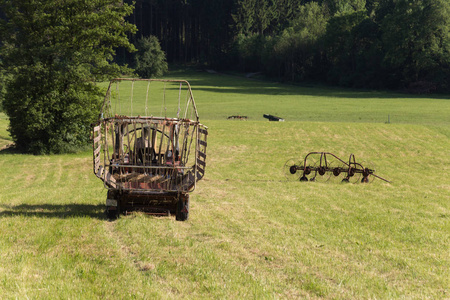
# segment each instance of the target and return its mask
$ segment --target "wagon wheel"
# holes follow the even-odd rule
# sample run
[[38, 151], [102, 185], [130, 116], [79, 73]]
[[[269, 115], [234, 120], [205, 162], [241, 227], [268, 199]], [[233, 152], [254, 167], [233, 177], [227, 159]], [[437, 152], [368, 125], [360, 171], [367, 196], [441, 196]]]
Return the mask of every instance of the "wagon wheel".
[[307, 163], [307, 167], [310, 167], [311, 169], [310, 181], [323, 182], [327, 181], [329, 178], [330, 174], [327, 174], [326, 170], [326, 166], [324, 161], [323, 161], [321, 166], [320, 161], [320, 157], [318, 157], [314, 155], [315, 156], [312, 156], [308, 157]]
[[117, 210], [116, 207], [113, 207], [113, 210], [112, 207], [106, 207], [106, 215], [109, 220], [116, 220], [118, 218], [119, 214], [118, 208]]
[[180, 194], [177, 201], [176, 216], [176, 220], [179, 221], [185, 221], [188, 219], [189, 215], [189, 194]]
[[301, 166], [300, 174], [300, 181], [308, 181], [312, 179], [315, 175], [314, 166], [316, 161], [314, 157], [308, 157], [307, 161], [306, 162], [306, 167], [305, 165], [305, 161], [303, 160], [302, 160], [297, 164]]
[[[105, 212], [106, 216], [109, 220], [114, 220], [118, 218], [119, 216], [120, 211], [120, 207], [119, 203], [120, 197], [118, 191], [116, 190], [109, 189], [107, 193], [107, 203]], [[108, 203], [108, 199], [115, 200], [117, 201], [116, 206], [112, 206], [111, 203]]]
[[314, 181], [319, 182], [326, 182], [331, 179], [332, 174], [333, 173], [328, 170], [330, 168], [330, 164], [328, 162], [327, 166], [323, 160], [321, 165], [320, 162], [320, 160], [316, 160], [314, 168], [316, 169], [314, 177]]
[[362, 178], [362, 173], [359, 171], [362, 171], [361, 167], [358, 165], [351, 164], [348, 172], [347, 173], [347, 177], [343, 179], [345, 180], [346, 179], [351, 183], [360, 183]]
[[330, 176], [328, 180], [328, 181], [333, 182], [341, 182], [347, 175], [347, 174], [344, 170], [348, 169], [347, 165], [340, 161], [336, 160], [333, 160], [329, 165], [329, 170]]
[[303, 164], [297, 162], [293, 159], [289, 159], [285, 164], [283, 168], [283, 172], [284, 172], [286, 178], [290, 181], [298, 181], [304, 172], [302, 170]]
[[361, 181], [363, 183], [372, 183], [375, 177], [371, 175], [375, 173], [376, 168], [372, 162], [364, 162], [361, 164], [363, 167], [363, 171]]

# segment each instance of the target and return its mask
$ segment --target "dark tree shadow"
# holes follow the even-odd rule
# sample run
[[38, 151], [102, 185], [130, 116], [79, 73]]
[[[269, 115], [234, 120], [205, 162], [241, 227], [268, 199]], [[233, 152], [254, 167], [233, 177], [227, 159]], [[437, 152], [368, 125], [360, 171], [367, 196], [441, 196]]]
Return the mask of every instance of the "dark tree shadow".
[[14, 143], [10, 143], [12, 144], [8, 144], [2, 147], [0, 147], [0, 155], [9, 154], [21, 154], [21, 152], [16, 148]]
[[84, 204], [47, 204], [31, 205], [27, 204], [11, 205], [0, 204], [0, 218], [6, 217], [23, 216], [33, 216], [43, 218], [61, 218], [61, 219], [77, 217], [88, 217], [102, 220], [106, 220], [105, 210], [105, 206], [101, 204], [96, 205]]
[[[192, 74], [192, 78], [188, 80], [195, 92], [200, 90], [212, 93], [233, 93], [248, 94], [279, 95], [293, 95], [320, 96], [332, 98], [337, 98], [354, 99], [358, 100], [368, 98], [391, 99], [431, 98], [441, 100], [450, 100], [449, 94], [413, 94], [398, 90], [384, 90], [344, 87], [328, 85], [317, 83], [301, 83], [281, 82], [276, 80], [247, 78], [244, 76], [233, 75], [222, 73], [209, 74], [204, 71], [200, 72], [191, 70], [182, 69], [180, 70], [174, 70], [173, 73], [179, 72], [185, 75]], [[216, 86], [219, 79], [221, 83], [220, 88]]]

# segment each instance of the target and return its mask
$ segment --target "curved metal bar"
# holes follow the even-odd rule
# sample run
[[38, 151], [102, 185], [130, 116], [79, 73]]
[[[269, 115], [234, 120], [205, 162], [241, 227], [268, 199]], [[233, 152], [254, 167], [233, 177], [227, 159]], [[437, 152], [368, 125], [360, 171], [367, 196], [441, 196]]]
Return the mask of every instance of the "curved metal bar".
[[[350, 154], [349, 158], [347, 162], [338, 157], [332, 153], [328, 152], [309, 152], [305, 157], [303, 162], [303, 166], [298, 166], [294, 165], [295, 169], [299, 171], [303, 171], [303, 174], [300, 180], [303, 181], [309, 180], [305, 177], [313, 172], [315, 172], [313, 179], [317, 176], [317, 172], [322, 173], [328, 172], [332, 172], [337, 168], [338, 174], [343, 173], [347, 173], [347, 175], [344, 179], [348, 179], [356, 174], [363, 174], [363, 182], [371, 175], [384, 181], [390, 183], [390, 181], [386, 179], [374, 174], [374, 170], [366, 168], [360, 163], [356, 162], [355, 154]], [[326, 156], [331, 156], [344, 165], [346, 167], [334, 168], [329, 168], [329, 160]], [[307, 164], [308, 158], [313, 155], [320, 155], [319, 162], [319, 166], [311, 166]], [[366, 177], [365, 172], [369, 172]]]
[[[151, 79], [129, 78], [115, 78], [110, 81], [100, 112], [99, 117], [100, 121], [103, 117], [109, 101], [110, 105], [110, 100], [112, 85], [118, 83], [125, 81], [133, 82], [132, 83], [133, 86], [135, 82], [141, 81], [142, 82], [170, 82], [184, 84], [186, 85], [189, 96], [186, 105], [185, 113], [184, 114], [184, 118], [186, 118], [189, 107], [191, 104], [194, 111], [196, 121], [198, 121], [199, 117], [196, 105], [192, 91], [191, 87], [188, 81], [184, 80], [160, 79]], [[181, 107], [178, 108], [181, 109]]]

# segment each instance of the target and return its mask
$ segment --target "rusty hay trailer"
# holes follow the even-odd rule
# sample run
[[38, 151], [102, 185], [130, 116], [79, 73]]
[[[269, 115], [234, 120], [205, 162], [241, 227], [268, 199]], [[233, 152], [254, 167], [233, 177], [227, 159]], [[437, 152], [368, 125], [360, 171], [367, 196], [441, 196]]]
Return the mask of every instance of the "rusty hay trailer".
[[[126, 214], [133, 211], [140, 211], [157, 215], [176, 214], [176, 220], [185, 221], [189, 215], [189, 193], [195, 189], [197, 181], [204, 177], [206, 164], [207, 127], [200, 123], [192, 91], [188, 81], [181, 80], [132, 79], [115, 79], [110, 82], [98, 120], [92, 127], [93, 149], [93, 165], [95, 175], [102, 180], [108, 190], [106, 202], [106, 213], [109, 218], [114, 219], [121, 213]], [[158, 112], [159, 116], [153, 116]]]

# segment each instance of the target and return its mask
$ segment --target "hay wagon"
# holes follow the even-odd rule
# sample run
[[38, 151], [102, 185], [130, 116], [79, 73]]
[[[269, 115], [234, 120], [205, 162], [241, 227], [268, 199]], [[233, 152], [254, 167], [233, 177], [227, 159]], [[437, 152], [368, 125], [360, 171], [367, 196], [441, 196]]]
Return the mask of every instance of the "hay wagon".
[[102, 180], [107, 189], [106, 212], [108, 217], [114, 219], [121, 213], [125, 214], [136, 210], [158, 215], [176, 214], [176, 220], [184, 221], [189, 217], [189, 193], [195, 189], [197, 181], [204, 177], [206, 163], [207, 127], [200, 123], [198, 113], [189, 82], [182, 80], [133, 79], [115, 79], [110, 82], [98, 120], [93, 126], [92, 132], [93, 144], [93, 165], [95, 175]]

